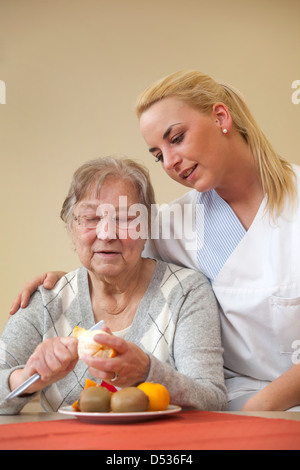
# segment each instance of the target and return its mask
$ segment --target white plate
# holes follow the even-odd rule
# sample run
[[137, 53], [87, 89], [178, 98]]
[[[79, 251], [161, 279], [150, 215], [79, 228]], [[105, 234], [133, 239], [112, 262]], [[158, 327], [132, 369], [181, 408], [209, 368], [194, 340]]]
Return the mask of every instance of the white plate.
[[63, 407], [58, 410], [59, 413], [70, 416], [75, 417], [80, 420], [85, 422], [96, 423], [108, 424], [119, 423], [128, 423], [156, 419], [180, 412], [182, 408], [178, 406], [174, 405], [169, 405], [166, 411], [146, 412], [116, 413], [111, 412], [107, 413], [93, 413], [77, 412], [73, 410], [72, 406]]

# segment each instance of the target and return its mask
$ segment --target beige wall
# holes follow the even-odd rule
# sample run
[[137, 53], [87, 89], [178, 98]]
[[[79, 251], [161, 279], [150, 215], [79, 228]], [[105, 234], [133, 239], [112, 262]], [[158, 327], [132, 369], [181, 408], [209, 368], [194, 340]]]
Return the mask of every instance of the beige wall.
[[217, 79], [230, 82], [242, 91], [257, 119], [277, 150], [291, 162], [300, 163], [300, 104], [292, 103], [292, 83], [300, 78], [300, 30], [299, 26], [300, 8], [299, 0], [30, 0], [0, 0], [0, 79], [6, 83], [6, 104], [0, 104], [1, 277], [0, 332], [6, 320], [11, 303], [17, 291], [29, 277], [50, 269], [70, 270], [77, 267], [78, 262], [59, 216], [60, 206], [68, 188], [73, 171], [86, 160], [109, 154], [124, 154], [142, 160], [150, 169], [159, 202], [166, 202], [183, 194], [186, 189], [171, 182], [151, 159], [139, 133], [138, 125], [133, 109], [136, 97], [153, 80], [179, 69], [194, 68], [210, 74]]

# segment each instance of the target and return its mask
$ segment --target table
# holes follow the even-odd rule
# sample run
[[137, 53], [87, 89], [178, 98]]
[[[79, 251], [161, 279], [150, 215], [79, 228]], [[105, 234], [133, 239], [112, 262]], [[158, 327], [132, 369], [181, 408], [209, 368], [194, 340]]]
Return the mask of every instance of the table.
[[74, 418], [56, 413], [44, 413], [40, 411], [38, 403], [31, 403], [26, 406], [21, 414], [17, 416], [0, 416], [0, 450], [16, 450], [29, 449], [33, 450], [48, 449], [73, 449], [80, 450], [97, 449], [106, 451], [106, 458], [119, 455], [120, 451], [131, 450], [137, 451], [147, 450], [164, 451], [169, 450], [184, 451], [184, 455], [189, 451], [205, 449], [300, 449], [300, 412], [290, 413], [229, 413], [205, 412], [189, 410], [154, 421], [126, 424], [93, 424], [81, 422]]

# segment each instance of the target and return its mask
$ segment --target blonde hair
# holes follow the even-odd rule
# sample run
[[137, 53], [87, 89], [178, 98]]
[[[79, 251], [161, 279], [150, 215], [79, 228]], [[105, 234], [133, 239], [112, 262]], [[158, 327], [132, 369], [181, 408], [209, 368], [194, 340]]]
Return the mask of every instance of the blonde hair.
[[282, 211], [287, 197], [293, 205], [296, 199], [295, 174], [290, 163], [280, 157], [275, 151], [257, 124], [240, 92], [230, 85], [223, 83], [218, 83], [210, 77], [198, 71], [179, 71], [161, 79], [145, 90], [139, 97], [136, 104], [136, 111], [139, 118], [153, 104], [167, 97], [175, 97], [184, 101], [204, 114], [211, 113], [214, 103], [221, 102], [226, 105], [230, 112], [234, 126], [243, 137], [247, 143], [251, 152], [254, 157], [258, 173], [260, 177], [263, 189], [267, 196], [267, 209], [274, 215], [279, 215]]

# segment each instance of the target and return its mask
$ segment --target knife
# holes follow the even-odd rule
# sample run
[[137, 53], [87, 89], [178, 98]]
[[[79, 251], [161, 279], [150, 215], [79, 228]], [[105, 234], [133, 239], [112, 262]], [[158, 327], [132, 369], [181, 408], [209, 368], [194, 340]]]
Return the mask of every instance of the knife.
[[[37, 372], [33, 375], [14, 390], [6, 397], [5, 401], [9, 401], [18, 396], [22, 394], [32, 385], [41, 378], [39, 374]], [[94, 331], [92, 330], [100, 329], [104, 325], [104, 321], [102, 320], [89, 329], [89, 331]]]

